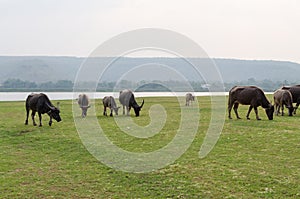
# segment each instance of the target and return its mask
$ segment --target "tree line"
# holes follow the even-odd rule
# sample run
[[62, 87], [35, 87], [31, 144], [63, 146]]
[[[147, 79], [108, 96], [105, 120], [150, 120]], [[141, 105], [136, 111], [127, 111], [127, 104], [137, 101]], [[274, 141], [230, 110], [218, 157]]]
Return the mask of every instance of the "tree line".
[[[175, 81], [171, 80], [165, 81], [153, 81], [149, 82], [145, 81], [135, 82], [127, 80], [122, 80], [119, 82], [101, 82], [97, 84], [96, 91], [105, 92], [120, 90], [128, 88], [133, 89], [137, 91], [157, 92], [176, 91], [187, 91], [187, 86], [186, 82]], [[9, 79], [0, 84], [0, 91], [67, 91], [73, 91], [74, 83], [69, 80], [59, 80], [55, 82], [50, 81], [46, 82], [38, 83], [24, 80], [16, 79]], [[265, 91], [273, 91], [280, 87], [284, 85], [291, 85], [298, 84], [295, 82], [288, 82], [287, 80], [279, 81], [274, 81], [266, 79], [264, 80], [256, 80], [253, 78], [247, 79], [249, 80], [241, 81], [225, 82], [224, 87], [225, 91], [229, 91], [233, 86], [238, 85], [253, 85], [257, 86], [261, 88]], [[200, 82], [192, 81], [188, 82], [190, 86], [194, 91], [199, 92], [209, 91], [209, 88], [216, 86], [213, 84], [207, 84], [204, 82]], [[93, 92], [96, 84], [95, 82], [79, 82], [81, 83], [76, 83], [76, 87], [84, 91], [89, 90]]]
[[300, 84], [298, 82], [285, 80], [277, 81], [273, 81], [269, 79], [261, 80], [255, 80], [255, 78], [249, 78], [248, 80], [240, 81], [236, 81], [228, 83], [224, 83], [225, 89], [227, 91], [229, 91], [232, 87], [237, 85], [244, 86], [248, 85], [251, 86], [257, 86], [261, 88], [265, 91], [268, 92], [272, 92], [283, 86], [294, 85]]
[[21, 91], [34, 90], [43, 90], [48, 91], [46, 90], [61, 91], [68, 91], [72, 89], [73, 87], [73, 82], [69, 80], [59, 80], [56, 82], [51, 82], [53, 81], [38, 83], [25, 80], [15, 79], [8, 79], [2, 83], [0, 87], [1, 90]]

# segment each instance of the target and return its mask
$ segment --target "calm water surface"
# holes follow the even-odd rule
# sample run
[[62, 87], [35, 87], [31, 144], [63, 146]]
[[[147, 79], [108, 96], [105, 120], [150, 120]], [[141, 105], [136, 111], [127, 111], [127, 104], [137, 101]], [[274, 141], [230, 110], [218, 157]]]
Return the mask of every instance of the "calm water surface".
[[[25, 101], [26, 97], [31, 93], [29, 92], [0, 92], [0, 101]], [[133, 94], [137, 97], [159, 97], [178, 96], [185, 96], [186, 92], [136, 92]], [[66, 92], [45, 92], [43, 93], [47, 94], [51, 101], [52, 100], [63, 100], [76, 99], [79, 94], [80, 93]], [[90, 93], [86, 93], [91, 99], [95, 99], [102, 98], [105, 96], [113, 96], [118, 99], [119, 93], [115, 92], [92, 92]], [[216, 92], [212, 93], [208, 92], [194, 92], [194, 95], [199, 96], [221, 95], [228, 95], [228, 93], [226, 92]]]

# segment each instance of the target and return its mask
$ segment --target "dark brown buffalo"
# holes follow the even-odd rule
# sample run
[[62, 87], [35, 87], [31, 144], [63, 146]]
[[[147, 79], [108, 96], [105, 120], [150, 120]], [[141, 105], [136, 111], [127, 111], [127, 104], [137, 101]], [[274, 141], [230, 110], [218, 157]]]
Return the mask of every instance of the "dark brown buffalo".
[[144, 104], [144, 100], [143, 100], [141, 105], [139, 106], [136, 101], [133, 92], [130, 90], [126, 89], [122, 91], [120, 91], [119, 101], [123, 106], [123, 116], [125, 113], [125, 108], [126, 106], [127, 114], [128, 116], [131, 108], [131, 107], [133, 108], [135, 113], [136, 117], [138, 117], [142, 108]]
[[107, 116], [107, 113], [106, 109], [109, 108], [110, 110], [110, 116], [113, 116], [113, 110], [117, 116], [118, 115], [118, 111], [120, 107], [117, 107], [117, 105], [113, 96], [105, 96], [102, 100], [104, 108], [104, 110], [103, 115]]
[[193, 102], [191, 101], [195, 101], [195, 95], [194, 97], [191, 93], [187, 93], [186, 96], [186, 106], [188, 106]]
[[229, 115], [229, 119], [232, 119], [231, 114], [231, 110], [234, 105], [234, 109], [237, 119], [241, 119], [239, 116], [237, 111], [239, 104], [246, 105], [250, 105], [247, 115], [247, 119], [251, 119], [249, 117], [250, 111], [251, 113], [252, 108], [254, 108], [257, 120], [260, 120], [258, 113], [257, 107], [262, 106], [265, 110], [269, 120], [273, 119], [274, 106], [269, 102], [264, 93], [260, 88], [253, 86], [234, 86], [229, 92], [228, 109]]
[[33, 125], [36, 126], [35, 119], [34, 121], [35, 113], [38, 112], [39, 118], [39, 126], [42, 126], [42, 121], [41, 123], [42, 117], [41, 115], [46, 113], [48, 114], [50, 118], [49, 125], [50, 127], [52, 124], [52, 118], [53, 118], [58, 122], [60, 122], [61, 121], [60, 112], [59, 108], [57, 108], [52, 104], [46, 94], [41, 93], [39, 94], [31, 94], [27, 97], [26, 102], [26, 111], [27, 115], [26, 116], [25, 125], [29, 124], [28, 123], [28, 120], [30, 108], [32, 111], [32, 115]]
[[294, 108], [294, 114], [296, 114], [296, 111], [300, 103], [300, 85], [295, 85], [291, 86], [283, 86], [281, 89], [285, 90], [289, 90], [292, 95], [293, 101], [293, 103], [296, 103], [296, 106]]
[[293, 109], [294, 111], [293, 104], [292, 105], [293, 101], [292, 95], [289, 90], [288, 90], [279, 89], [274, 92], [274, 102], [276, 115], [278, 115], [280, 112], [280, 107], [282, 111], [281, 113], [282, 117], [284, 114], [284, 105], [289, 111], [289, 116], [293, 116]]

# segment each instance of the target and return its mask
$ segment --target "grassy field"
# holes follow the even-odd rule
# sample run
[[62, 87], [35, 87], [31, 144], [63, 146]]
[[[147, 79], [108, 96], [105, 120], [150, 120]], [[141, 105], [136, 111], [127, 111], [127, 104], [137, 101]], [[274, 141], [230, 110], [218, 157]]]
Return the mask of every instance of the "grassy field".
[[[213, 150], [203, 159], [198, 159], [198, 153], [210, 121], [210, 99], [206, 97], [198, 97], [201, 116], [199, 129], [193, 143], [183, 156], [169, 166], [153, 172], [140, 174], [117, 171], [106, 166], [94, 158], [83, 145], [76, 130], [72, 113], [72, 101], [61, 101], [61, 116], [63, 120], [61, 123], [54, 122], [52, 128], [48, 126], [49, 117], [45, 115], [43, 119], [44, 127], [33, 127], [31, 119], [28, 126], [24, 126], [25, 116], [24, 102], [0, 102], [0, 152], [1, 156], [0, 165], [0, 198], [7, 198], [300, 198], [300, 112], [295, 116], [274, 116], [274, 121], [268, 121], [263, 109], [259, 108], [259, 114], [262, 120], [256, 122], [254, 112], [250, 114], [251, 120], [244, 120], [248, 106], [240, 106], [240, 115], [244, 119], [236, 120], [234, 115], [233, 120], [226, 119], [221, 136]], [[147, 125], [150, 120], [148, 112], [151, 105], [160, 104], [165, 108], [168, 116], [166, 124], [160, 133], [148, 139], [135, 138], [121, 132], [112, 118], [102, 116], [102, 107], [99, 100], [96, 107], [98, 120], [108, 137], [117, 145], [129, 151], [146, 152], [156, 150], [164, 146], [172, 140], [178, 128], [180, 119], [180, 110], [176, 98], [167, 97], [161, 98], [152, 98], [145, 98], [145, 105], [139, 118], [131, 117], [138, 125]]]

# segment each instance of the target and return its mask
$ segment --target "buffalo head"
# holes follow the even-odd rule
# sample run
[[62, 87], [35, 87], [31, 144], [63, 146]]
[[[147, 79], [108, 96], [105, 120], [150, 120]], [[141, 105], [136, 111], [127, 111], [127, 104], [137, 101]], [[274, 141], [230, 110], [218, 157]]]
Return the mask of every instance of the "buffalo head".
[[293, 116], [294, 108], [293, 106], [289, 107], [291, 106], [286, 106], [286, 107], [289, 111], [289, 116]]
[[82, 110], [82, 116], [83, 118], [87, 116], [87, 111], [89, 107], [90, 109], [90, 105], [86, 106], [80, 106], [80, 107]]
[[135, 112], [136, 117], [140, 116], [139, 115], [139, 111], [140, 112], [144, 104], [144, 99], [142, 103], [140, 106], [137, 106], [133, 107]]
[[265, 111], [267, 115], [269, 120], [273, 120], [274, 106], [272, 105], [270, 105], [269, 108], [266, 108]]
[[[118, 115], [118, 111], [120, 108], [120, 106], [118, 107], [113, 108], [114, 111], [116, 115]], [[112, 116], [112, 115], [111, 114], [111, 116]]]
[[[49, 110], [48, 115], [52, 118], [53, 118], [58, 122], [60, 122], [61, 121], [60, 112], [59, 108], [57, 108], [53, 106], [53, 107], [48, 105], [49, 109], [50, 107], [50, 112]], [[49, 125], [51, 126], [50, 122]]]

